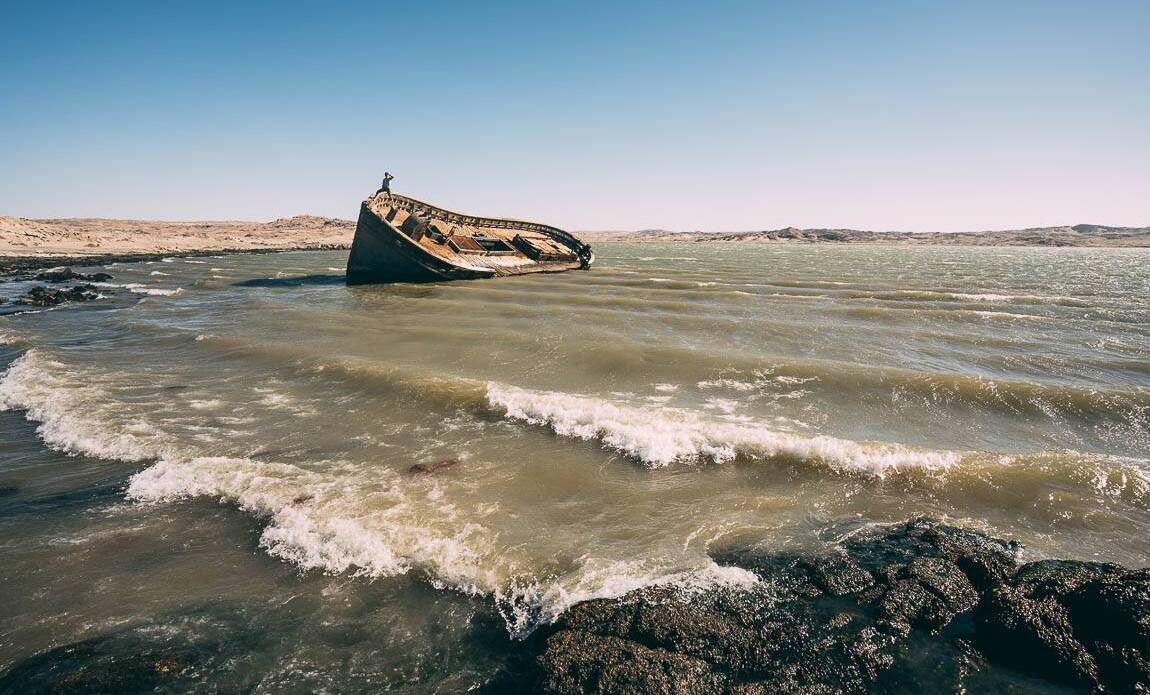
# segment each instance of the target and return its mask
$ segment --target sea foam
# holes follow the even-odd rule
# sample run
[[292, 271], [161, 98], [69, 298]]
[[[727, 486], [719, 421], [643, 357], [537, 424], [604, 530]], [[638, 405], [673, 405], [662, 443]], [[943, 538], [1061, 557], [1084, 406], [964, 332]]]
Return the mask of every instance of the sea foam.
[[476, 595], [492, 594], [498, 586], [498, 575], [491, 562], [491, 531], [459, 517], [453, 505], [433, 500], [434, 512], [419, 506], [402, 484], [386, 471], [373, 471], [371, 481], [318, 472], [283, 463], [258, 462], [249, 458], [199, 457], [188, 460], [163, 460], [132, 477], [128, 491], [129, 498], [141, 502], [167, 502], [194, 497], [208, 497], [228, 501], [267, 521], [259, 543], [269, 554], [305, 569], [375, 578], [422, 570], [433, 585]]
[[448, 501], [413, 499], [396, 472], [374, 469], [358, 470], [333, 462], [320, 462], [322, 472], [286, 463], [260, 461], [240, 456], [197, 456], [197, 446], [171, 439], [160, 429], [143, 420], [126, 420], [108, 384], [116, 380], [116, 374], [95, 375], [78, 371], [33, 349], [21, 356], [0, 375], [0, 410], [24, 410], [28, 419], [40, 423], [36, 431], [47, 446], [72, 455], [86, 455], [131, 462], [152, 461], [152, 465], [130, 477], [127, 498], [142, 503], [160, 503], [204, 496], [229, 502], [266, 521], [259, 543], [269, 554], [305, 569], [372, 577], [392, 576], [420, 569], [434, 585], [472, 594], [492, 594], [500, 585], [490, 531], [457, 511]]
[[806, 436], [772, 430], [764, 426], [709, 418], [689, 410], [674, 408], [644, 408], [587, 396], [523, 389], [492, 382], [488, 387], [487, 398], [492, 405], [502, 409], [508, 418], [549, 427], [559, 435], [601, 441], [604, 446], [626, 453], [652, 468], [665, 466], [675, 462], [690, 462], [709, 459], [716, 462], [730, 461], [740, 454], [753, 457], [788, 456], [821, 462], [836, 470], [881, 477], [892, 471], [907, 469], [947, 469], [960, 460], [958, 452], [921, 450], [890, 443], [863, 443], [826, 436]]
[[721, 566], [709, 559], [704, 567], [688, 570], [672, 571], [638, 560], [604, 560], [600, 558], [584, 558], [577, 571], [566, 581], [513, 583], [495, 593], [496, 604], [512, 637], [523, 637], [539, 625], [552, 622], [573, 605], [590, 600], [618, 598], [632, 591], [648, 587], [664, 587], [674, 589], [680, 597], [687, 597], [712, 589], [749, 589], [761, 581], [754, 572], [735, 566]]
[[231, 503], [265, 522], [259, 544], [270, 555], [305, 569], [375, 578], [416, 572], [436, 587], [496, 598], [512, 635], [522, 636], [582, 600], [614, 597], [645, 585], [668, 585], [687, 592], [713, 586], [740, 586], [756, 581], [753, 574], [737, 568], [721, 568], [702, 556], [699, 567], [667, 566], [652, 560], [623, 561], [589, 556], [561, 576], [531, 577], [517, 583], [517, 564], [475, 511], [458, 508], [440, 491], [434, 495], [393, 470], [372, 466], [366, 470], [339, 460], [301, 465], [256, 460], [245, 456], [196, 456], [196, 448], [169, 440], [162, 431], [142, 421], [126, 423], [112, 391], [104, 388], [117, 375], [82, 373], [33, 349], [15, 361], [0, 377], [0, 410], [23, 409], [29, 419], [40, 422], [38, 433], [47, 445], [66, 452], [129, 461], [154, 462], [130, 478], [126, 497], [141, 504], [168, 503], [191, 498], [211, 498]]
[[117, 288], [126, 289], [133, 293], [153, 296], [173, 296], [183, 292], [182, 288], [162, 288], [144, 285], [140, 283], [131, 283], [121, 284], [97, 282], [92, 284], [100, 287]]
[[155, 428], [143, 421], [135, 421], [121, 428], [110, 426], [101, 411], [111, 407], [105, 394], [98, 385], [71, 378], [66, 366], [44, 356], [33, 348], [13, 362], [0, 378], [0, 410], [25, 410], [27, 419], [40, 423], [36, 432], [48, 446], [72, 455], [86, 455], [128, 461], [140, 461], [164, 455], [168, 450], [167, 442]]
[[[427, 480], [379, 465], [326, 460], [291, 463], [258, 460], [240, 455], [207, 456], [195, 443], [180, 445], [157, 427], [125, 415], [115, 385], [122, 375], [70, 366], [32, 348], [0, 376], [0, 410], [23, 409], [47, 444], [64, 451], [152, 464], [129, 479], [128, 498], [146, 505], [195, 498], [219, 499], [239, 507], [264, 523], [259, 542], [266, 553], [305, 569], [375, 578], [412, 573], [435, 586], [494, 598], [512, 636], [522, 636], [583, 600], [617, 597], [646, 586], [667, 586], [687, 594], [715, 587], [746, 588], [758, 581], [753, 573], [734, 567], [719, 567], [702, 553], [677, 557], [649, 551], [622, 558], [589, 554], [559, 566], [557, 572], [541, 571], [518, 555], [484, 512]], [[597, 440], [657, 467], [675, 461], [783, 454], [820, 460], [835, 468], [880, 476], [891, 469], [946, 467], [957, 461], [957, 453], [913, 450], [892, 444], [869, 444], [825, 437], [805, 437], [779, 432], [760, 424], [724, 421], [708, 414], [678, 409], [644, 407], [592, 397], [488, 384], [486, 400], [516, 420], [544, 424], [565, 435]], [[1082, 469], [1083, 484], [1109, 497], [1144, 499], [1147, 477], [1137, 475], [1146, 462], [1130, 461], [1133, 471], [1112, 469], [1100, 460], [1098, 470]], [[1019, 466], [1002, 466], [1007, 474]]]

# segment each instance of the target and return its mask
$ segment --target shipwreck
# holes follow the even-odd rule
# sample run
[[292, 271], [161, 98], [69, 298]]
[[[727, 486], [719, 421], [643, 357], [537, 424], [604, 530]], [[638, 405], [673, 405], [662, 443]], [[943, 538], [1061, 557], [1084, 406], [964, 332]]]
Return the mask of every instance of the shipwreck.
[[544, 224], [502, 218], [482, 217], [449, 211], [409, 197], [381, 191], [362, 203], [347, 266], [347, 283], [352, 284], [441, 281], [488, 278], [535, 273], [587, 269], [595, 260], [590, 247], [566, 231]]

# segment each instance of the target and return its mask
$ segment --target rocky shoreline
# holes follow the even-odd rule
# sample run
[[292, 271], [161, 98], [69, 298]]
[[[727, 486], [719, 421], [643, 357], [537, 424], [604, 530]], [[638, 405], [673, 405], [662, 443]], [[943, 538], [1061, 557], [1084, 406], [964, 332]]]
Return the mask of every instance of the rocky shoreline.
[[[33, 275], [29, 273], [20, 274], [13, 278], [0, 278], [0, 282], [10, 279], [27, 280], [51, 284], [60, 284], [68, 282], [83, 282], [67, 288], [51, 288], [43, 284], [33, 286], [22, 295], [11, 301], [12, 305], [42, 308], [52, 307], [71, 302], [87, 302], [99, 298], [99, 288], [92, 282], [103, 283], [113, 279], [112, 275], [102, 272], [88, 274], [75, 272], [70, 266], [59, 269], [53, 269]], [[0, 297], [0, 305], [4, 305], [9, 302], [5, 299]], [[0, 306], [0, 314], [8, 313], [4, 309]]]
[[838, 553], [813, 558], [764, 553], [753, 547], [728, 548], [714, 555], [717, 562], [754, 571], [762, 581], [752, 589], [713, 589], [685, 596], [666, 588], [644, 588], [614, 600], [596, 600], [577, 605], [554, 624], [529, 638], [520, 670], [491, 685], [491, 692], [527, 688], [554, 693], [742, 693], [996, 692], [1000, 691], [1150, 693], [1150, 569], [1132, 570], [1110, 564], [1050, 559], [1018, 565], [1019, 545], [923, 518], [888, 527], [865, 529], [842, 542]]
[[[814, 695], [878, 693], [1150, 693], [1150, 569], [1132, 570], [1111, 564], [1048, 559], [1018, 565], [1020, 545], [920, 517], [893, 526], [865, 527], [839, 543], [835, 552], [815, 556], [772, 553], [753, 546], [729, 547], [713, 554], [717, 562], [752, 570], [762, 580], [750, 587], [682, 590], [648, 586], [615, 599], [590, 600], [572, 607], [554, 625], [544, 626], [522, 641], [508, 640], [492, 609], [489, 621], [477, 613], [478, 629], [505, 665], [478, 690], [487, 693], [590, 693], [714, 695]], [[144, 627], [114, 630], [31, 656], [0, 672], [0, 692], [164, 692], [192, 690], [247, 659], [255, 638], [237, 624], [222, 637], [214, 621], [184, 619], [181, 629], [160, 636]], [[259, 671], [247, 675], [253, 684], [260, 681]]]

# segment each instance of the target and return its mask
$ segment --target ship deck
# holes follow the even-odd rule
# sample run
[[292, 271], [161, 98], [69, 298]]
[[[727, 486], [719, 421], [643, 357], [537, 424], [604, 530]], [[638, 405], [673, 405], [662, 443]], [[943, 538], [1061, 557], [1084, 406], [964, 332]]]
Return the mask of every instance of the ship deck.
[[560, 230], [536, 223], [499, 218], [487, 218], [451, 212], [396, 194], [381, 193], [374, 196], [366, 202], [367, 207], [378, 219], [406, 237], [424, 251], [456, 267], [492, 275], [507, 275], [575, 269], [583, 265], [578, 252], [555, 233], [567, 235]]

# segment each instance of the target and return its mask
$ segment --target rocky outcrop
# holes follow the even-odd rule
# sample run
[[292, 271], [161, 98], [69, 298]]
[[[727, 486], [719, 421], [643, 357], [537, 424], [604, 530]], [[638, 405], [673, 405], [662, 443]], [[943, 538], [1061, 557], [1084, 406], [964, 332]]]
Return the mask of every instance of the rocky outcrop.
[[43, 282], [54, 283], [60, 283], [70, 281], [101, 282], [107, 282], [113, 279], [113, 276], [107, 273], [100, 272], [88, 274], [75, 272], [69, 267], [51, 270], [39, 273], [33, 277], [34, 280]]
[[92, 285], [79, 285], [64, 289], [50, 289], [44, 286], [35, 286], [15, 300], [16, 304], [38, 307], [52, 307], [68, 302], [84, 302], [93, 300], [99, 297], [96, 287]]
[[764, 553], [753, 547], [727, 548], [715, 560], [752, 570], [763, 580], [752, 589], [715, 589], [687, 596], [666, 588], [645, 588], [615, 600], [596, 600], [577, 605], [544, 634], [538, 635], [535, 671], [524, 679], [543, 691], [561, 693], [858, 693], [879, 691], [987, 692], [1034, 683], [1033, 679], [1109, 692], [1150, 693], [1150, 570], [1131, 571], [1112, 565], [1063, 561], [1015, 565], [1019, 545], [923, 519], [854, 535], [830, 555], [798, 557]]
[[1150, 570], [1129, 571], [1114, 565], [1046, 560], [1025, 565], [1006, 583], [993, 587], [974, 615], [981, 644], [989, 656], [1020, 669], [1037, 673], [1045, 672], [1061, 680], [1119, 692], [1150, 692]]

